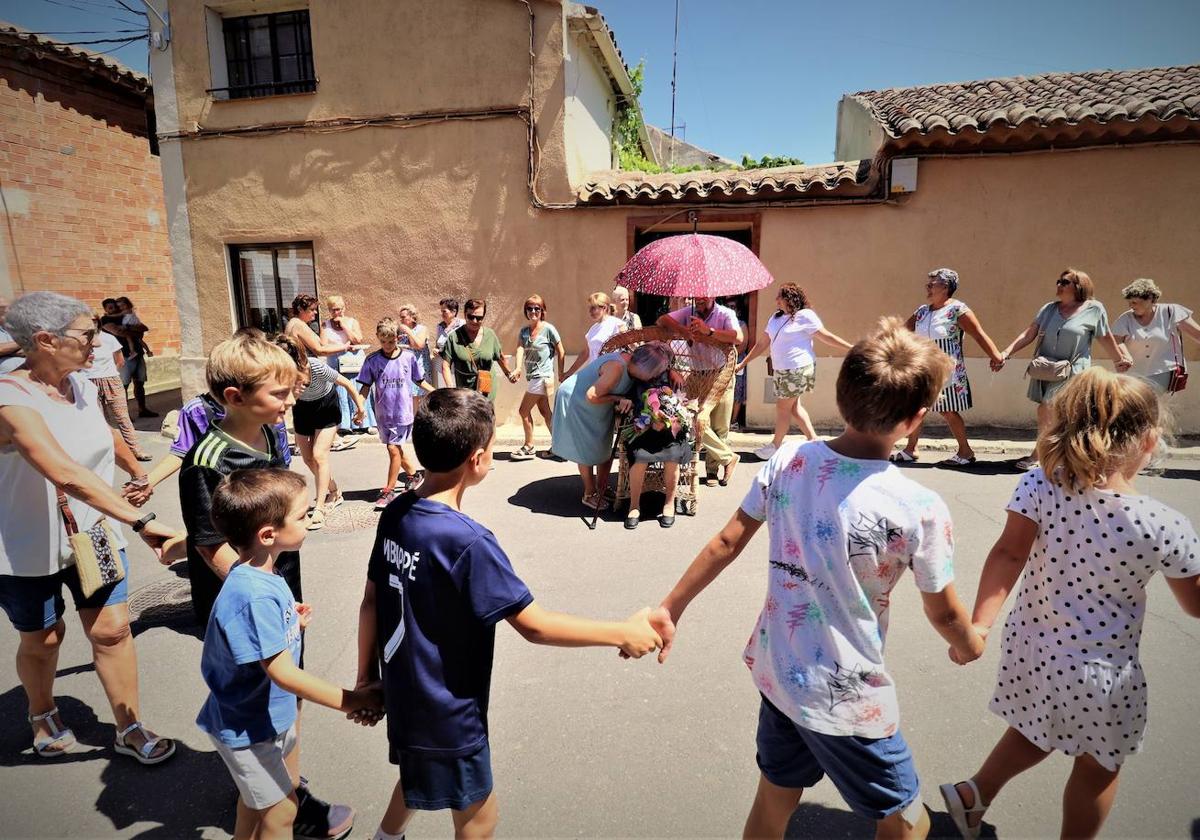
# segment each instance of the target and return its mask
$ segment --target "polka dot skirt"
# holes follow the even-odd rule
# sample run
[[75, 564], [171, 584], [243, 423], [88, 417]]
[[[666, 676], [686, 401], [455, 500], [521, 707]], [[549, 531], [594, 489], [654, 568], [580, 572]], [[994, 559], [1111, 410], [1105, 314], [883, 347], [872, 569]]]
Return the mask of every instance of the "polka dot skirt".
[[1002, 658], [990, 709], [1040, 748], [1072, 755], [1090, 754], [1111, 771], [1139, 750], [1147, 721], [1147, 687], [1137, 655], [1145, 609], [1145, 586], [1156, 571], [1175, 578], [1200, 575], [1200, 549], [1194, 529], [1184, 516], [1148, 497], [1124, 495], [1094, 489], [1083, 491], [1058, 486], [1036, 468], [1023, 477], [1007, 508], [1039, 524], [1016, 601], [1004, 628]]

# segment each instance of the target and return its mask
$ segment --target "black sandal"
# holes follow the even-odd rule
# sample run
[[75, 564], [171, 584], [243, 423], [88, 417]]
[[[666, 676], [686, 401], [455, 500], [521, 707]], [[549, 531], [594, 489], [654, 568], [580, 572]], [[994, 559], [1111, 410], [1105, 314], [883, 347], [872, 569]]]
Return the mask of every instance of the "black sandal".
[[663, 528], [671, 528], [675, 521], [675, 515], [660, 515], [658, 518], [659, 525]]
[[624, 528], [627, 530], [635, 530], [638, 526], [640, 522], [640, 518], [637, 516], [627, 516], [624, 521]]

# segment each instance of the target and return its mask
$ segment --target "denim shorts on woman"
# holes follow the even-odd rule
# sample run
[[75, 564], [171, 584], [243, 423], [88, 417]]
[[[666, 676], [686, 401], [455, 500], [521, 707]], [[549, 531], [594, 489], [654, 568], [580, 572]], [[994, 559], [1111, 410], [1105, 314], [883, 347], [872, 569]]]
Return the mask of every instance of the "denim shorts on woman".
[[116, 583], [99, 589], [86, 599], [82, 592], [78, 572], [74, 565], [47, 576], [27, 577], [0, 575], [0, 605], [14, 628], [20, 632], [34, 632], [51, 628], [61, 619], [65, 612], [65, 603], [62, 593], [62, 586], [67, 586], [77, 610], [103, 607], [127, 602], [128, 596], [128, 562], [125, 549], [119, 551], [126, 577]]
[[829, 735], [801, 728], [764, 697], [760, 709], [757, 737], [757, 763], [764, 776], [774, 785], [796, 789], [813, 787], [825, 774], [829, 777], [853, 812], [865, 818], [877, 821], [913, 806], [914, 814], [904, 816], [911, 823], [915, 823], [921, 806], [919, 782], [909, 748], [900, 732], [883, 739]]
[[435, 757], [413, 752], [393, 752], [391, 760], [399, 765], [400, 781], [407, 807], [414, 810], [435, 810], [452, 809], [461, 811], [486, 798], [493, 790], [493, 778], [490, 763], [490, 748], [486, 742], [479, 751], [469, 756], [452, 758]]

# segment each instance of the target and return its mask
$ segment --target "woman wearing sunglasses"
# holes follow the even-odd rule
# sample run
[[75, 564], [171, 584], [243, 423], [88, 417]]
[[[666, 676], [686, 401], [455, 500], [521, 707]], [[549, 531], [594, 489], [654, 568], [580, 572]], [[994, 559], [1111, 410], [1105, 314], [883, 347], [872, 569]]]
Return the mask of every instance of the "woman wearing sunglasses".
[[[128, 576], [125, 534], [119, 523], [126, 523], [161, 558], [163, 546], [176, 533], [137, 508], [151, 493], [145, 474], [120, 435], [105, 423], [95, 386], [84, 376], [99, 345], [97, 328], [87, 307], [78, 300], [51, 292], [34, 292], [16, 299], [6, 313], [5, 327], [25, 355], [24, 366], [0, 376], [0, 607], [18, 634], [17, 672], [26, 696], [35, 755], [58, 758], [77, 744], [69, 724], [55, 707], [54, 686], [60, 646], [66, 629], [64, 587], [69, 590], [114, 717], [116, 752], [148, 765], [164, 762], [176, 752], [174, 741], [157, 736], [140, 722], [136, 650], [129, 624], [127, 576], [85, 595], [67, 528], [90, 537], [97, 556], [117, 555]], [[122, 494], [111, 488], [117, 465], [133, 479]]]
[[524, 303], [524, 313], [529, 323], [521, 329], [516, 354], [516, 369], [523, 372], [527, 382], [526, 390], [519, 408], [524, 434], [524, 444], [512, 454], [512, 460], [528, 460], [535, 457], [533, 411], [535, 405], [548, 427], [552, 432], [552, 412], [549, 400], [550, 384], [557, 370], [561, 381], [566, 354], [560, 336], [554, 325], [545, 320], [546, 306], [541, 296], [533, 294]]
[[487, 301], [480, 299], [467, 299], [463, 308], [465, 319], [463, 325], [447, 333], [447, 339], [441, 351], [442, 383], [447, 384], [453, 382], [454, 386], [478, 391], [494, 403], [499, 389], [494, 379], [494, 368], [498, 365], [510, 382], [515, 382], [519, 374], [509, 368], [496, 333], [491, 329], [483, 326], [487, 310]]
[[[1064, 377], [1056, 381], [1030, 376], [1027, 395], [1037, 406], [1039, 437], [1050, 420], [1049, 401], [1071, 377], [1090, 367], [1093, 341], [1100, 338], [1119, 371], [1126, 371], [1131, 364], [1128, 351], [1117, 342], [1110, 329], [1105, 306], [1094, 298], [1094, 284], [1085, 272], [1070, 267], [1061, 273], [1056, 283], [1056, 298], [1041, 308], [1034, 321], [1001, 352], [1001, 358], [991, 363], [991, 369], [998, 372], [1012, 355], [1036, 340], [1035, 361], [1048, 363], [1068, 362]], [[1030, 455], [1015, 462], [1017, 469], [1024, 471], [1037, 467], [1036, 450]]]

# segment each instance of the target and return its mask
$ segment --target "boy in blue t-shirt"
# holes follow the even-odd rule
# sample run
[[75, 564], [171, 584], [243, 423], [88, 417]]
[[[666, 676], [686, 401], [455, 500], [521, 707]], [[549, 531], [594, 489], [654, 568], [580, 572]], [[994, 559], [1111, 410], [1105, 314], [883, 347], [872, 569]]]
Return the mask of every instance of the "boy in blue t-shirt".
[[[381, 663], [390, 760], [400, 766], [400, 778], [375, 838], [382, 840], [401, 837], [413, 811], [451, 809], [456, 836], [491, 836], [497, 820], [497, 803], [492, 788], [487, 716], [496, 624], [505, 619], [530, 642], [562, 646], [613, 646], [635, 659], [661, 646], [662, 638], [655, 626], [666, 613], [643, 609], [624, 622], [599, 622], [543, 610], [513, 569], [493, 534], [461, 511], [464, 493], [489, 475], [495, 432], [492, 404], [478, 392], [455, 388], [435, 391], [426, 398], [416, 414], [412, 435], [416, 453], [428, 473], [419, 488], [396, 499], [381, 516], [360, 612], [359, 685], [371, 684]], [[374, 715], [359, 714], [360, 722], [374, 723]]]
[[300, 783], [296, 743], [297, 697], [349, 713], [379, 708], [381, 699], [376, 689], [343, 690], [298, 668], [302, 629], [309, 623], [310, 607], [296, 603], [287, 583], [276, 573], [275, 563], [282, 552], [299, 550], [307, 532], [307, 492], [305, 480], [296, 473], [275, 469], [247, 469], [234, 472], [220, 481], [212, 498], [212, 522], [238, 552], [238, 560], [225, 579], [209, 618], [200, 668], [210, 692], [198, 716], [197, 725], [208, 734], [228, 768], [239, 791], [235, 837], [291, 837], [299, 803], [296, 791]]

